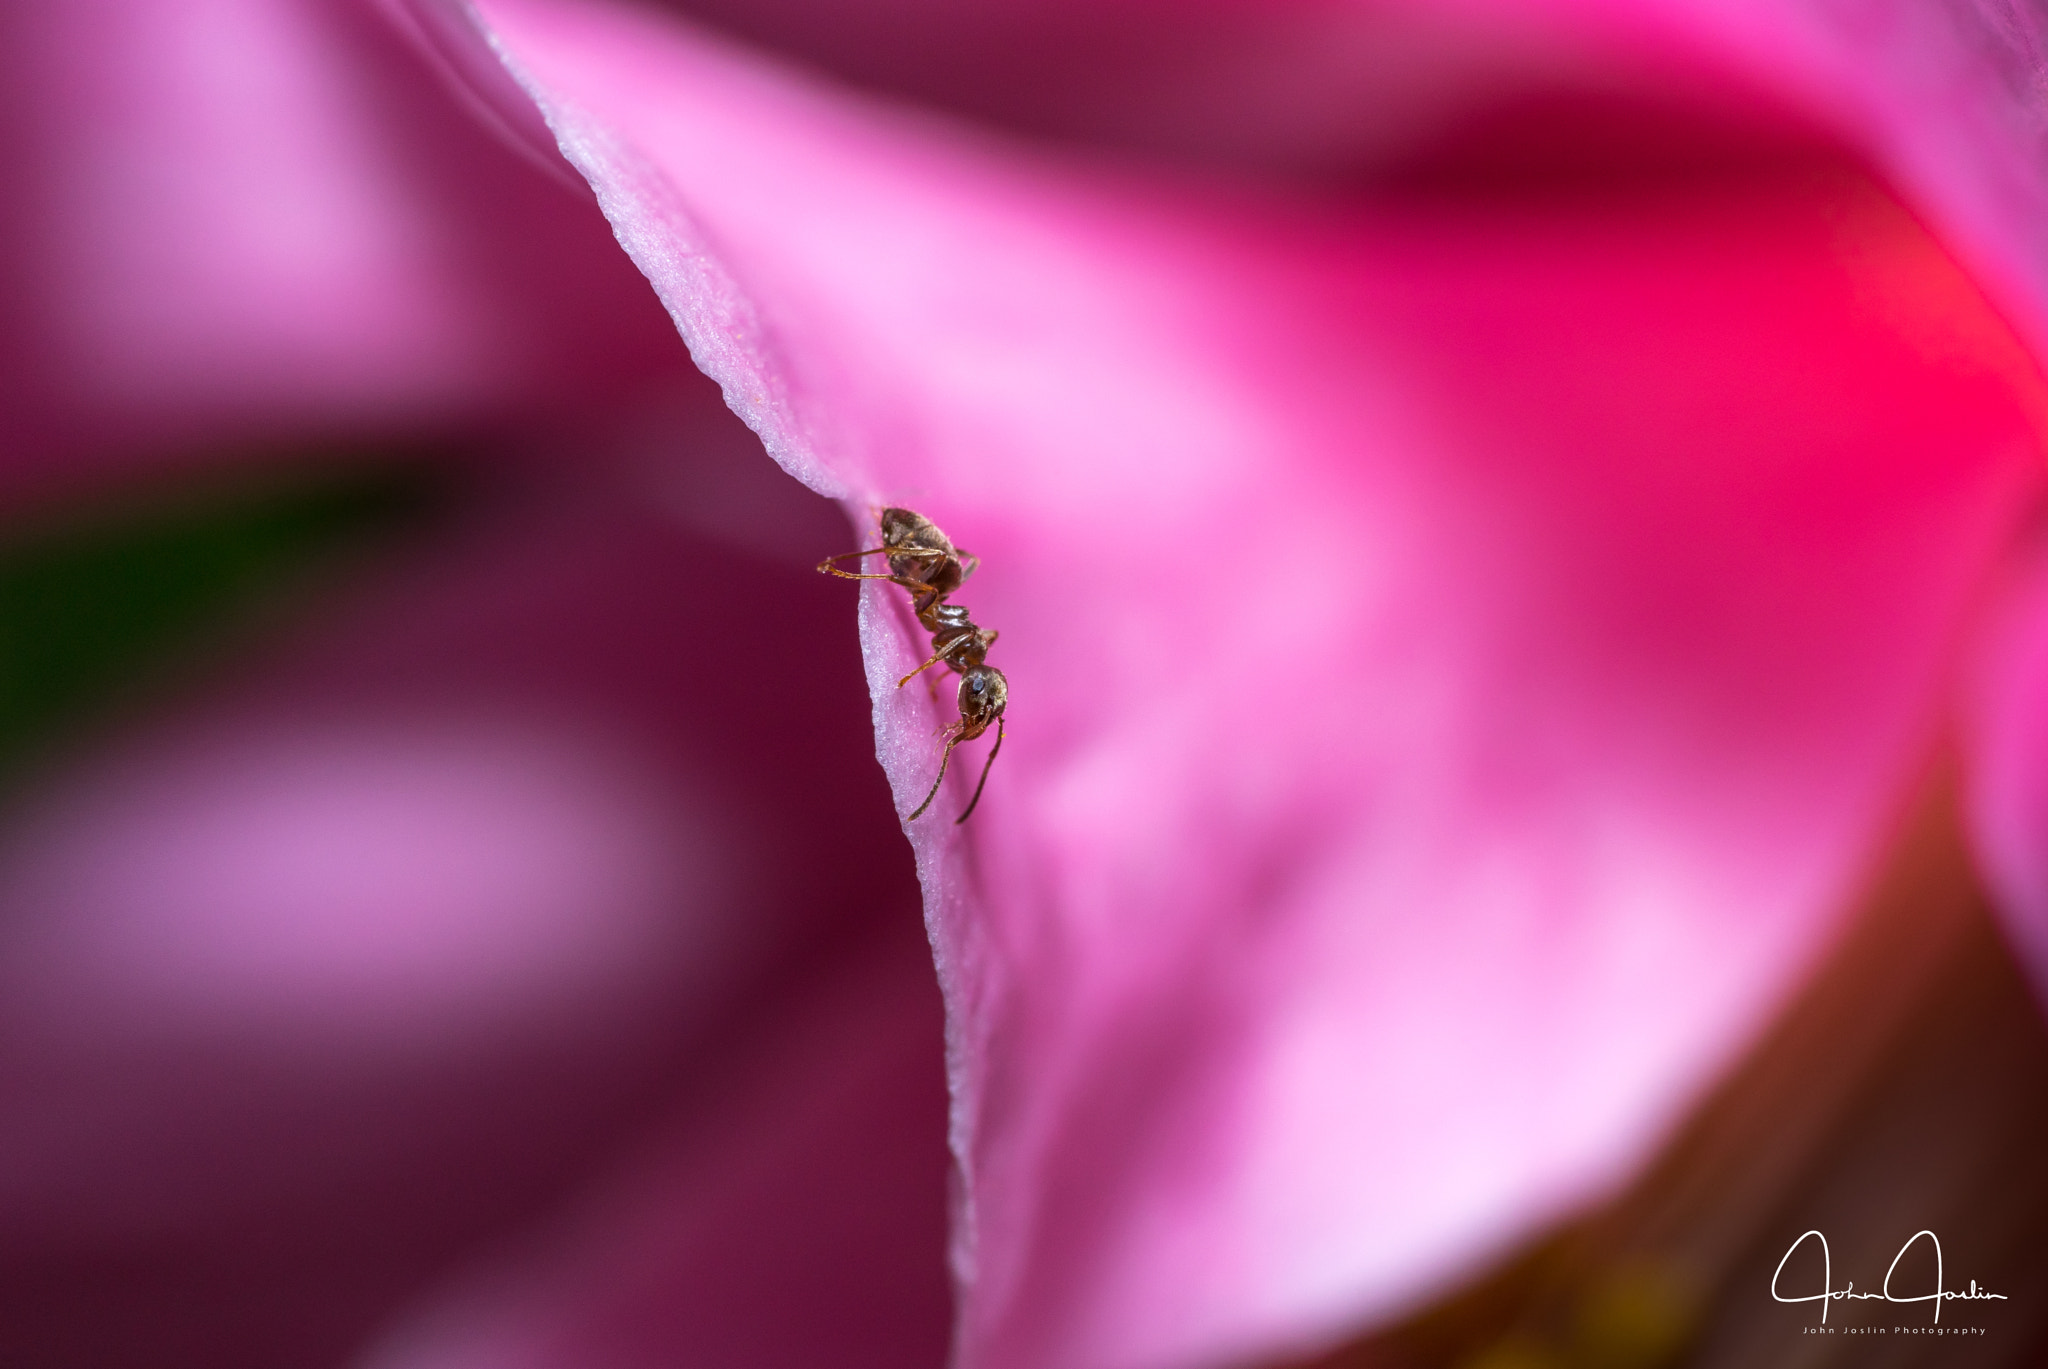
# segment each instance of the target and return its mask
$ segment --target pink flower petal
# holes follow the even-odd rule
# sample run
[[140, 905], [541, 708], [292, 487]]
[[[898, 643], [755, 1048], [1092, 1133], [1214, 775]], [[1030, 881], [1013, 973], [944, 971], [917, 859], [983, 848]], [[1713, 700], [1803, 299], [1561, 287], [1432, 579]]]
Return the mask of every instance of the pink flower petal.
[[1799, 121], [1828, 130], [1875, 164], [1942, 232], [2040, 343], [2048, 310], [2048, 256], [2037, 227], [2048, 215], [2048, 161], [2041, 156], [2044, 102], [2039, 75], [2048, 45], [2048, 21], [2027, 5], [1912, 0], [1224, 0], [990, 0], [966, 7], [941, 0], [675, 0], [669, 5], [853, 81], [1034, 133], [1210, 165], [1354, 177], [1437, 157], [1477, 132], [1495, 144], [1489, 156], [1671, 154], [1673, 138], [1742, 139]]
[[[1125, 181], [811, 86], [671, 23], [604, 8], [491, 0], [494, 33], [707, 369], [784, 465], [819, 490], [922, 508], [985, 559], [964, 600], [1002, 635], [1014, 731], [971, 828], [951, 827], [977, 763], [912, 831], [952, 1021], [963, 1363], [979, 1366], [1192, 1365], [1307, 1342], [1414, 1295], [1623, 1172], [1806, 961], [1865, 860], [1925, 739], [1951, 624], [2031, 475], [2029, 366], [1968, 283], [1905, 214], [1852, 173], [1822, 161], [1572, 201], [1292, 203]], [[905, 812], [931, 776], [944, 706], [889, 683], [920, 655], [897, 590], [869, 590], [862, 620], [883, 759]]]

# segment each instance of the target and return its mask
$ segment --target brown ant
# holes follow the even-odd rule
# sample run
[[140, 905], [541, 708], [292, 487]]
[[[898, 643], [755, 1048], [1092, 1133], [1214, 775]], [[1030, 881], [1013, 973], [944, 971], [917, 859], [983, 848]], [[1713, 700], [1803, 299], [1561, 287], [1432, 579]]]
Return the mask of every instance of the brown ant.
[[[980, 737], [993, 721], [998, 732], [973, 796], [955, 823], [964, 823], [975, 809], [1004, 736], [1007, 681], [1000, 671], [985, 664], [985, 655], [1000, 633], [973, 625], [965, 607], [945, 602], [978, 567], [978, 558], [957, 548], [934, 523], [914, 511], [890, 506], [879, 513], [882, 546], [825, 558], [816, 569], [842, 578], [888, 580], [910, 591], [917, 620], [933, 636], [933, 656], [896, 683], [899, 689], [929, 667], [944, 662], [962, 677], [958, 692], [959, 719], [945, 728], [947, 739], [937, 777], [926, 797], [909, 816], [910, 821], [922, 815], [936, 796], [956, 744]], [[848, 572], [833, 563], [884, 554], [889, 568], [886, 573]]]

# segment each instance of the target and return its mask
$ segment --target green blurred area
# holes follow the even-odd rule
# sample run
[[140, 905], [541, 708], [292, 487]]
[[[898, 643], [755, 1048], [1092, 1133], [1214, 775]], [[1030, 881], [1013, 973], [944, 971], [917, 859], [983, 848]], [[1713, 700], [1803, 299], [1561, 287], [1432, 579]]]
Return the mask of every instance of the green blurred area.
[[376, 466], [326, 471], [284, 484], [226, 484], [146, 499], [42, 511], [12, 526], [0, 524], [0, 785], [9, 781], [48, 746], [169, 680], [268, 614], [284, 611], [342, 557], [419, 520], [435, 503], [433, 484], [417, 468]]

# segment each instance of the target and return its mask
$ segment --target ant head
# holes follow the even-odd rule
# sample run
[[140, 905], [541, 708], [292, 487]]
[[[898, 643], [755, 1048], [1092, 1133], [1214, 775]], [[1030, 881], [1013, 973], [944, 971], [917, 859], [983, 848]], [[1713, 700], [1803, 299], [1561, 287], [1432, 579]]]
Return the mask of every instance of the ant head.
[[985, 665], [977, 665], [963, 672], [958, 689], [958, 700], [962, 720], [976, 732], [993, 722], [1004, 712], [1007, 702], [1007, 681], [1001, 671]]

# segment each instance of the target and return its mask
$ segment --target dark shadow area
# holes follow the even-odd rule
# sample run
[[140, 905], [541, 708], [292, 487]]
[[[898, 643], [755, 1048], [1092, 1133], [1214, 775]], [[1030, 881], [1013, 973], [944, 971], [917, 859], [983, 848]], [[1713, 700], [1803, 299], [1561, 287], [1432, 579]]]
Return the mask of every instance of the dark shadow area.
[[0, 532], [0, 787], [68, 737], [221, 659], [268, 624], [286, 621], [316, 591], [358, 558], [422, 528], [453, 502], [446, 473], [396, 458], [339, 453], [285, 463], [286, 478], [213, 478], [206, 487], [126, 494], [120, 501], [66, 502], [40, 509]]
[[1426, 183], [1467, 193], [1723, 173], [1726, 168], [1841, 155], [1837, 143], [1779, 96], [1731, 72], [1642, 50], [1604, 47], [1570, 28], [1482, 24], [1421, 6], [1181, 6], [991, 3], [962, 6], [907, 0], [831, 5], [813, 0], [669, 0], [666, 8], [850, 85], [1053, 145], [1183, 171], [1352, 191]]
[[[524, 440], [532, 447], [422, 463], [289, 459], [283, 479], [188, 481], [162, 496], [50, 506], [0, 540], [0, 780], [8, 796], [0, 847], [0, 1363], [25, 1369], [340, 1369], [458, 1296], [476, 1274], [514, 1264], [559, 1303], [564, 1366], [625, 1363], [648, 1346], [712, 1363], [938, 1365], [947, 1339], [945, 1109], [941, 1014], [911, 865], [875, 755], [851, 598], [811, 568], [851, 536], [842, 514], [780, 473], [702, 379], [676, 397]], [[375, 968], [330, 970], [297, 921], [325, 917], [343, 963], [363, 936], [403, 971], [418, 937], [475, 937], [438, 963], [459, 998], [464, 968], [535, 916], [515, 883], [450, 923], [354, 880], [399, 831], [298, 826], [337, 862], [241, 904], [242, 876], [197, 847], [170, 869], [184, 887], [127, 904], [8, 879], [49, 847], [49, 792], [165, 744], [201, 777], [264, 764], [266, 738], [334, 740], [340, 768], [406, 763], [412, 738], [463, 737], [470, 723], [582, 738], [657, 789], [681, 865], [711, 872], [661, 895], [641, 952], [531, 1002], [435, 1036], [437, 998]], [[297, 944], [281, 972], [361, 994], [366, 1020], [396, 1001], [409, 1012], [381, 1036], [343, 1010], [313, 1012], [250, 979], [208, 978], [214, 948], [231, 960]], [[491, 806], [420, 810], [423, 861], [456, 860]], [[173, 782], [121, 808], [179, 841], [182, 808], [214, 802]], [[196, 984], [122, 958], [130, 928], [195, 961]], [[91, 864], [154, 859], [150, 843], [95, 845], [123, 820], [82, 828]], [[576, 1267], [618, 1259], [617, 1298], [577, 1298]], [[662, 1247], [640, 1261], [631, 1223], [660, 1204]], [[592, 1203], [627, 1224], [625, 1237], [587, 1229]], [[206, 939], [226, 916], [247, 917], [247, 939]], [[255, 761], [212, 758], [216, 738], [245, 750]], [[882, 1006], [839, 987], [852, 975]]]

